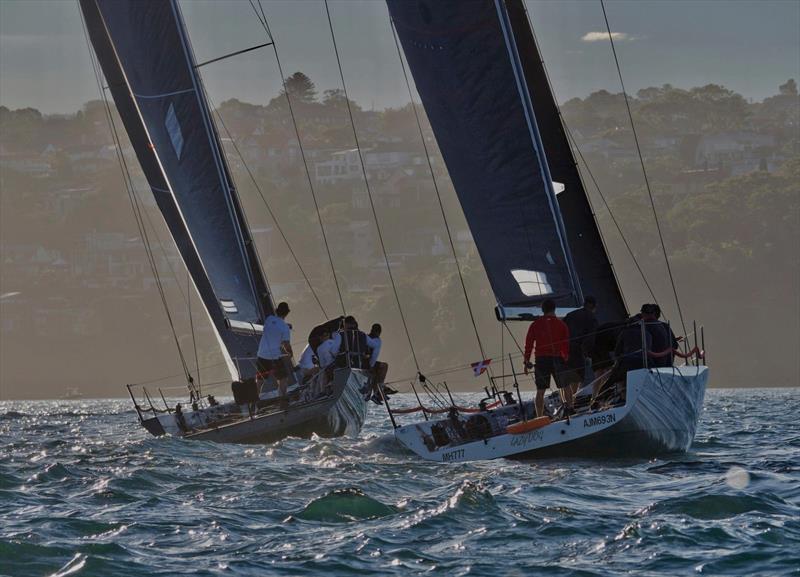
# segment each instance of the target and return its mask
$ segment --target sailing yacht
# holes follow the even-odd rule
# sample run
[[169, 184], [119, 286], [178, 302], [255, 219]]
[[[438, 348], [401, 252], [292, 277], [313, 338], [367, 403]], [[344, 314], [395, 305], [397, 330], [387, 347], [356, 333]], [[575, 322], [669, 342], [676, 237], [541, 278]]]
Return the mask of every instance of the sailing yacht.
[[271, 440], [291, 435], [333, 436], [360, 431], [367, 409], [360, 391], [367, 382], [366, 372], [345, 362], [334, 369], [317, 396], [306, 394], [307, 387], [293, 386], [289, 404], [275, 402], [276, 392], [258, 388], [257, 352], [265, 318], [275, 312], [274, 303], [220, 141], [177, 0], [146, 2], [130, 0], [80, 0], [80, 6], [94, 52], [152, 193], [213, 327], [234, 385], [234, 402], [218, 403], [213, 397], [200, 395], [187, 370], [191, 398], [186, 407], [157, 403], [145, 388], [139, 401], [128, 386], [141, 424], [153, 435], [171, 434], [185, 438], [232, 442]]
[[[626, 320], [629, 314], [596, 222], [522, 0], [387, 0], [392, 21], [497, 301], [496, 316], [500, 322], [529, 321], [539, 317], [543, 300], [554, 299], [559, 317], [582, 305], [584, 295], [593, 295], [598, 302], [600, 323]], [[708, 369], [696, 359], [694, 364], [629, 371], [621, 393], [606, 402], [588, 404], [580, 413], [568, 416], [557, 397], [547, 399], [552, 417], [537, 418], [531, 402], [493, 391], [478, 410], [452, 406], [433, 411], [423, 407], [390, 413], [398, 442], [425, 459], [444, 462], [511, 457], [617, 454], [628, 455], [687, 450], [694, 437], [708, 379]], [[426, 420], [403, 426], [396, 423], [395, 416], [421, 409]], [[447, 413], [446, 418], [434, 418], [436, 413]], [[645, 350], [644, 367], [649, 365]]]

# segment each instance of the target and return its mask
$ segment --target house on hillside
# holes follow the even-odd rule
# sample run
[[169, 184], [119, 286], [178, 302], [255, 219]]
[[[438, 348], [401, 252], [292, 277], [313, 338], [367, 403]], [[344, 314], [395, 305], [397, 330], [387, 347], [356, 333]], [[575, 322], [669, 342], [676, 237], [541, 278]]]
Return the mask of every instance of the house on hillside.
[[697, 140], [693, 153], [694, 166], [699, 167], [726, 167], [730, 169], [732, 176], [760, 169], [773, 170], [779, 165], [781, 160], [776, 155], [776, 148], [777, 144], [775, 135], [741, 131], [699, 136]]

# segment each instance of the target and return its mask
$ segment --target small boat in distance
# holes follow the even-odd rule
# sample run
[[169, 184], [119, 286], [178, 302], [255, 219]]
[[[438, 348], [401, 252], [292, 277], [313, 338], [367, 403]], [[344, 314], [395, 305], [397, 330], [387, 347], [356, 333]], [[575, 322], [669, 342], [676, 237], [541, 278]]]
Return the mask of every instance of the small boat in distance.
[[[186, 438], [232, 442], [267, 441], [289, 436], [357, 434], [366, 416], [366, 402], [360, 392], [367, 382], [367, 373], [346, 361], [330, 371], [321, 386], [293, 385], [287, 399], [277, 399], [277, 393], [258, 371], [257, 353], [265, 319], [276, 312], [273, 299], [229, 168], [177, 0], [146, 2], [131, 0], [80, 0], [80, 7], [97, 61], [154, 197], [210, 321], [229, 370], [235, 401], [222, 404], [195, 385], [182, 351], [178, 346], [190, 396], [188, 404], [169, 405], [161, 389], [155, 401], [146, 387], [127, 386], [142, 426], [154, 435], [170, 434]], [[123, 157], [119, 159], [156, 282], [172, 326], [172, 322], [135, 191]], [[109, 107], [108, 115], [118, 151], [122, 151]]]
[[[551, 89], [523, 0], [445, 0], [412, 2], [387, 0], [394, 27], [497, 300], [496, 317], [502, 323], [533, 320], [542, 315], [542, 302], [552, 300], [560, 317], [582, 306], [586, 294], [598, 301], [598, 320], [614, 332], [630, 316], [607, 253], [573, 154], [573, 147]], [[456, 406], [445, 384], [446, 395], [419, 378], [420, 383], [439, 406], [387, 407], [398, 442], [424, 459], [446, 462], [512, 457], [644, 455], [687, 450], [693, 441], [708, 379], [708, 368], [701, 365], [696, 330], [694, 349], [683, 354], [695, 364], [633, 370], [606, 396], [592, 397], [592, 384], [586, 382], [575, 414], [565, 409], [557, 392], [546, 400], [546, 417], [537, 418], [532, 402], [523, 402], [516, 373], [491, 379], [491, 389], [478, 408]], [[497, 389], [497, 378], [512, 377], [518, 395]], [[398, 424], [399, 415], [421, 412], [426, 420], [406, 425]], [[594, 363], [607, 367], [614, 340], [604, 355], [593, 357]], [[641, 322], [643, 366], [651, 368]], [[477, 375], [492, 359], [484, 359], [475, 370]]]

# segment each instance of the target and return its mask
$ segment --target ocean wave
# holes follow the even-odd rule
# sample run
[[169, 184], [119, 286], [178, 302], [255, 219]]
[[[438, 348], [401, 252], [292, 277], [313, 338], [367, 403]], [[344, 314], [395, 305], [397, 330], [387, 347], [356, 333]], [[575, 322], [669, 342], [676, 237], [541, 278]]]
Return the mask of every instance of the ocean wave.
[[305, 506], [303, 510], [297, 513], [294, 517], [307, 521], [332, 522], [348, 522], [374, 519], [391, 515], [397, 512], [397, 508], [383, 503], [367, 495], [358, 488], [345, 488], [332, 491], [324, 496], [314, 500]]
[[665, 514], [684, 515], [700, 520], [720, 520], [727, 519], [750, 513], [769, 515], [780, 513], [783, 501], [774, 495], [764, 494], [755, 495], [743, 494], [732, 495], [728, 494], [697, 494], [692, 496], [671, 498], [652, 505], [645, 510], [646, 513], [661, 515]]
[[780, 391], [779, 405], [786, 409], [775, 415], [776, 399], [765, 405], [751, 404], [752, 391], [711, 391], [696, 443], [690, 453], [651, 460], [552, 459], [530, 463], [504, 460], [446, 465], [421, 460], [398, 446], [383, 413], [373, 410], [359, 438], [285, 440], [267, 445], [227, 445], [148, 436], [122, 401], [93, 401], [90, 406], [40, 402], [3, 403], [0, 415], [0, 516], [0, 573], [20, 577], [60, 574], [133, 577], [182, 574], [255, 576], [262, 575], [463, 575], [476, 576], [667, 574], [796, 576], [797, 558], [791, 552], [800, 549], [800, 463], [795, 456], [798, 439], [792, 417], [800, 408], [800, 391]]

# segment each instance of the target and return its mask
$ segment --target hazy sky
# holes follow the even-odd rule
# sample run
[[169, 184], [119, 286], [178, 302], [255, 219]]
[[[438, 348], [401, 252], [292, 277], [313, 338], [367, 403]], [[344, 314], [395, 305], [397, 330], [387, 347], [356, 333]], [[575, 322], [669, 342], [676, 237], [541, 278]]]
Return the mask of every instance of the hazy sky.
[[[776, 92], [778, 85], [790, 77], [800, 78], [800, 0], [607, 0], [606, 5], [613, 32], [620, 33], [618, 51], [629, 90], [668, 82], [683, 87], [719, 82], [757, 101]], [[46, 112], [71, 112], [98, 95], [81, 26], [77, 3], [73, 0], [0, 0], [0, 103], [12, 108], [32, 106]], [[599, 0], [526, 0], [558, 98], [562, 101], [600, 89], [618, 90]], [[331, 0], [330, 6], [351, 97], [366, 106], [382, 107], [401, 104], [407, 100], [384, 2], [380, 0]], [[285, 73], [302, 70], [315, 81], [319, 90], [338, 87], [339, 81], [322, 0], [262, 1], [273, 30]], [[180, 0], [199, 61], [265, 42], [265, 33], [253, 15], [248, 0]], [[203, 68], [210, 95], [216, 102], [233, 97], [264, 104], [281, 86], [272, 51], [260, 50]]]

